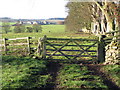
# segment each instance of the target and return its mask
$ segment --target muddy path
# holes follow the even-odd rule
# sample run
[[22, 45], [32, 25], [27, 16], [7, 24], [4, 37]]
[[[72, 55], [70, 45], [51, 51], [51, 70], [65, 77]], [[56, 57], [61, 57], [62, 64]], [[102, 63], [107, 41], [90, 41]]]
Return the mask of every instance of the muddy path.
[[45, 88], [51, 90], [56, 90], [56, 83], [57, 85], [56, 81], [58, 74], [59, 71], [62, 66], [62, 64], [55, 62], [49, 62], [48, 66], [47, 64], [48, 70], [48, 72], [47, 73], [51, 75], [51, 78], [49, 79], [47, 84]]

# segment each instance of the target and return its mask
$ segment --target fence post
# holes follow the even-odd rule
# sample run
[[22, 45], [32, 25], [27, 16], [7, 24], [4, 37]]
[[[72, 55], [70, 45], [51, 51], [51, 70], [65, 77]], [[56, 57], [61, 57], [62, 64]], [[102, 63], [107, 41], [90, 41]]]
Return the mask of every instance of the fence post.
[[27, 37], [28, 49], [28, 55], [30, 55], [31, 54], [30, 49], [30, 37]]
[[42, 58], [45, 59], [46, 59], [46, 42], [47, 38], [45, 34], [44, 36], [41, 41], [42, 41]]
[[105, 43], [103, 39], [105, 36], [106, 35], [101, 35], [99, 36], [98, 49], [97, 53], [98, 55], [98, 63], [104, 62], [105, 60]]
[[5, 38], [3, 39], [4, 43], [4, 51], [6, 55], [7, 53], [7, 47], [6, 40], [8, 39]]

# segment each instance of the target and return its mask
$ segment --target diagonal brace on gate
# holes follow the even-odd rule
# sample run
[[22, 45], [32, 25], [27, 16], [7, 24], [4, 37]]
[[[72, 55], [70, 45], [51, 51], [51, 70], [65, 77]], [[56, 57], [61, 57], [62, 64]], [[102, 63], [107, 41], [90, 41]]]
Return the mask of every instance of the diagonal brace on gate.
[[59, 52], [68, 59], [71, 59], [69, 57], [62, 52], [61, 53], [62, 48], [69, 44], [71, 41], [70, 39], [69, 41], [62, 46], [58, 49], [59, 48], [54, 47], [54, 45], [53, 45], [47, 41], [45, 42], [47, 43], [52, 47], [56, 50], [48, 57], [48, 58], [52, 57], [55, 53]]
[[77, 46], [79, 46], [80, 49], [82, 49], [81, 53], [74, 57], [73, 59], [75, 59], [80, 56], [81, 56], [85, 51], [87, 55], [91, 57], [93, 57], [86, 51], [88, 50], [93, 46], [98, 43], [96, 42], [87, 48], [85, 49], [82, 48], [77, 42], [73, 41]]

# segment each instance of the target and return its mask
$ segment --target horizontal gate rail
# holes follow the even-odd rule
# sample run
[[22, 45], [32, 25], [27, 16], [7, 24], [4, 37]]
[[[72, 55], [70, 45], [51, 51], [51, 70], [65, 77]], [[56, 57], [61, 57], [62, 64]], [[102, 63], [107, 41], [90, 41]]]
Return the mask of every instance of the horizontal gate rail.
[[[67, 55], [65, 56], [76, 57], [89, 57], [89, 55]], [[64, 56], [60, 54], [59, 54], [55, 54], [52, 56]], [[98, 57], [95, 55], [91, 55], [91, 57]], [[45, 54], [49, 56], [52, 54]]]
[[[64, 46], [61, 44], [53, 44], [51, 45], [58, 46]], [[92, 45], [90, 45], [80, 45], [78, 46], [88, 47]], [[65, 45], [68, 46], [75, 46], [75, 47], [79, 45]], [[92, 47], [96, 47], [98, 46], [94, 46]], [[50, 44], [45, 44], [48, 45]]]
[[[66, 50], [62, 49], [61, 51], [80, 51], [81, 52], [83, 50]], [[83, 51], [92, 52], [98, 52], [95, 50], [85, 50]], [[51, 51], [56, 51], [53, 49], [45, 49]]]
[[115, 30], [117, 31], [114, 31], [106, 33], [107, 35], [108, 36], [104, 38], [104, 40], [106, 43], [114, 41], [118, 41], [119, 44], [120, 40], [120, 30]]
[[[72, 40], [83, 41], [98, 41], [94, 39], [84, 39], [80, 38], [78, 39], [72, 39]], [[68, 37], [68, 39], [62, 38], [47, 38], [47, 40], [70, 40]]]

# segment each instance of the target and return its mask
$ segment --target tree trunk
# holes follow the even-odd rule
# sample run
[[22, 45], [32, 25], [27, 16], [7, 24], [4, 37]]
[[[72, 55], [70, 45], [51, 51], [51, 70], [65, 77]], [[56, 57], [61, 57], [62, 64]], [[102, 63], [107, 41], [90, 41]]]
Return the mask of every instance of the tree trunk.
[[109, 32], [113, 31], [112, 28], [112, 22], [108, 21], [107, 22], [107, 28], [106, 32]]
[[112, 31], [112, 20], [110, 19], [110, 15], [109, 17], [107, 10], [106, 12], [107, 5], [107, 2], [104, 2], [106, 3], [102, 6], [97, 2], [95, 0], [95, 3], [100, 9], [105, 16], [107, 23], [107, 28], [106, 32], [108, 32]]

